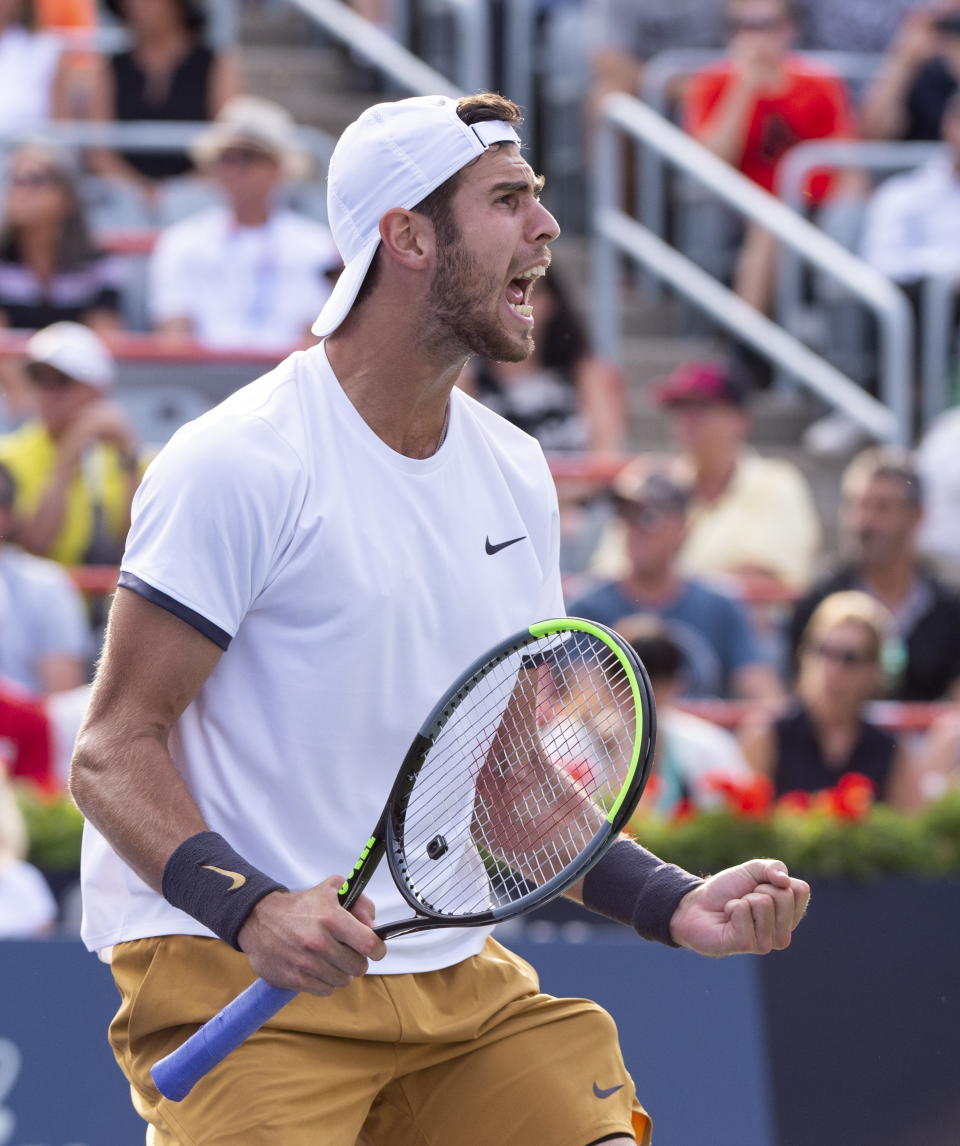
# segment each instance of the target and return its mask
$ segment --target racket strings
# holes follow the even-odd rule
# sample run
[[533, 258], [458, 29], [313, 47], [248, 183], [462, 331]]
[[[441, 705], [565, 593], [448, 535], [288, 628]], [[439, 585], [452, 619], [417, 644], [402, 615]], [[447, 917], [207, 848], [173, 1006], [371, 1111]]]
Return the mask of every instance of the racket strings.
[[394, 822], [401, 845], [401, 872], [411, 892], [429, 909], [449, 917], [462, 917], [519, 902], [558, 876], [586, 850], [601, 831], [629, 773], [641, 724], [631, 672], [603, 640], [583, 633], [560, 632], [523, 646], [488, 669], [465, 690], [441, 727]]

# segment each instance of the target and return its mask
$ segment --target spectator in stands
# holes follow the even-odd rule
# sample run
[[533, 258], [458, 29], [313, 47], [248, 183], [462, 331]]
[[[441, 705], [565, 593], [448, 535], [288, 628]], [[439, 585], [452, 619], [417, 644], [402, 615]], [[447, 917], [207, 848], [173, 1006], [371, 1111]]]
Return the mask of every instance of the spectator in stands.
[[130, 504], [139, 479], [139, 442], [125, 414], [111, 398], [115, 366], [108, 347], [87, 327], [73, 323], [57, 323], [38, 332], [27, 342], [25, 371], [38, 407], [38, 416], [12, 433], [0, 437], [0, 458], [12, 473], [17, 485], [18, 541], [29, 551], [68, 564], [111, 564], [119, 559], [129, 523]]
[[612, 626], [634, 612], [652, 613], [661, 618], [684, 653], [684, 695], [688, 697], [716, 697], [735, 696], [763, 701], [779, 700], [783, 693], [775, 671], [762, 658], [746, 612], [738, 602], [698, 580], [681, 575], [676, 561], [687, 530], [688, 492], [664, 472], [638, 459], [616, 477], [612, 490], [617, 514], [625, 531], [628, 568], [623, 578], [605, 581], [571, 603], [569, 613]]
[[662, 815], [672, 815], [687, 806], [706, 808], [722, 804], [722, 795], [711, 783], [717, 779], [748, 781], [752, 776], [735, 736], [717, 725], [678, 707], [677, 702], [682, 686], [684, 656], [682, 648], [671, 636], [668, 626], [658, 617], [648, 614], [635, 614], [617, 621], [616, 629], [631, 645], [645, 666], [653, 688], [657, 715], [657, 738], [653, 777], [642, 805], [642, 811], [653, 810]]
[[817, 606], [803, 630], [795, 698], [785, 712], [773, 717], [760, 714], [748, 719], [741, 731], [741, 740], [748, 763], [759, 773], [771, 777], [777, 797], [791, 791], [815, 792], [835, 786], [842, 776], [853, 772], [867, 777], [873, 784], [876, 796], [904, 810], [912, 810], [922, 802], [917, 772], [895, 737], [866, 719], [865, 705], [885, 691], [885, 650], [896, 635], [892, 616], [876, 598], [855, 589], [827, 595]]
[[[130, 49], [103, 58], [97, 70], [91, 106], [91, 118], [116, 121], [206, 121], [214, 118], [242, 86], [238, 58], [233, 51], [212, 49], [205, 42], [206, 19], [202, 6], [194, 0], [107, 0], [107, 6], [123, 23], [130, 37]], [[93, 159], [97, 172], [130, 180], [150, 197], [156, 181], [190, 172], [193, 167], [185, 149], [118, 152], [99, 151]]]
[[93, 652], [90, 628], [82, 598], [64, 569], [57, 563], [29, 554], [10, 540], [16, 533], [15, 501], [16, 487], [10, 470], [0, 461], [0, 677], [10, 679], [37, 696], [72, 689], [83, 684], [87, 677], [87, 664]]
[[56, 36], [38, 29], [36, 7], [33, 0], [0, 0], [0, 136], [30, 133], [42, 127], [58, 113], [64, 79], [61, 42]]
[[864, 96], [861, 112], [862, 131], [866, 137], [879, 139], [936, 140], [941, 137], [942, 119], [948, 101], [957, 90], [960, 77], [960, 0], [939, 0], [938, 4], [919, 4], [905, 16], [874, 82]]
[[[680, 568], [689, 575], [705, 578], [732, 578], [745, 588], [800, 590], [810, 584], [822, 537], [819, 520], [808, 482], [798, 468], [785, 459], [760, 457], [747, 445], [750, 428], [748, 388], [733, 368], [719, 362], [695, 362], [683, 365], [654, 387], [654, 394], [667, 415], [668, 435], [679, 453], [672, 467], [675, 476], [692, 491], [687, 537], [680, 555]], [[612, 528], [602, 542], [595, 564], [598, 570], [615, 576], [624, 566], [622, 532]]]
[[0, 939], [39, 937], [53, 929], [58, 913], [56, 902], [49, 887], [38, 869], [26, 861], [28, 840], [25, 825], [12, 789], [0, 763]]
[[159, 239], [150, 263], [150, 304], [155, 328], [171, 339], [194, 339], [214, 349], [246, 349], [281, 353], [303, 343], [332, 286], [328, 275], [340, 261], [328, 230], [320, 224], [277, 205], [278, 195], [285, 180], [304, 176], [308, 161], [297, 143], [293, 121], [279, 105], [255, 97], [240, 96], [229, 102], [212, 128], [195, 142], [194, 155], [223, 191], [228, 206], [209, 208], [167, 229]]
[[29, 143], [14, 149], [8, 163], [8, 179], [0, 229], [0, 325], [34, 330], [60, 320], [83, 322], [104, 334], [120, 328], [120, 292], [123, 282], [122, 268], [115, 258], [105, 255], [92, 239], [77, 188], [76, 174], [67, 155], [47, 144]]
[[960, 271], [960, 92], [956, 92], [947, 102], [942, 119], [942, 136], [946, 146], [945, 154], [909, 172], [890, 178], [880, 185], [869, 201], [865, 218], [861, 249], [862, 257], [880, 271], [904, 286], [914, 301], [919, 302], [921, 282], [928, 276]]
[[[798, 31], [792, 0], [728, 0], [726, 10], [730, 31], [728, 57], [698, 74], [690, 83], [685, 100], [685, 123], [690, 133], [704, 145], [768, 191], [774, 192], [780, 163], [787, 152], [800, 141], [849, 137], [853, 132], [853, 119], [845, 87], [840, 78], [794, 55], [792, 48]], [[768, 308], [773, 288], [775, 241], [770, 233], [751, 224], [734, 271], [734, 289], [747, 301], [764, 312]], [[819, 206], [838, 187], [837, 178], [820, 171], [811, 177], [805, 193], [811, 207]]]
[[890, 686], [891, 698], [906, 701], [933, 701], [957, 694], [960, 686], [960, 597], [937, 579], [918, 557], [917, 538], [923, 515], [924, 493], [913, 457], [906, 451], [890, 446], [869, 448], [857, 455], [844, 472], [840, 518], [841, 544], [848, 554], [840, 567], [817, 583], [795, 609], [789, 628], [791, 645], [796, 655], [813, 612], [824, 598], [842, 590], [859, 589], [881, 602], [891, 613], [905, 653], [902, 671]]

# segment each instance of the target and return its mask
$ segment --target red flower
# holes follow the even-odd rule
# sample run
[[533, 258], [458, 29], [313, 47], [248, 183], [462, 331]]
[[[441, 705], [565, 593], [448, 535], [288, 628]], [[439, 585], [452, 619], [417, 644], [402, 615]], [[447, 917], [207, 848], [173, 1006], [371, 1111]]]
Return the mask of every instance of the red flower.
[[694, 817], [696, 813], [696, 808], [692, 799], [688, 796], [684, 796], [678, 802], [673, 812], [672, 818], [674, 823], [682, 823]]
[[830, 810], [838, 819], [861, 820], [869, 813], [875, 799], [875, 785], [869, 778], [859, 773], [852, 772], [842, 775], [835, 787], [828, 792]]
[[795, 790], [784, 793], [776, 802], [777, 809], [792, 813], [803, 813], [809, 811], [813, 802], [812, 793], [805, 791]]
[[756, 776], [747, 781], [716, 775], [707, 778], [705, 782], [708, 788], [723, 795], [729, 809], [736, 814], [744, 817], [759, 818], [770, 812], [773, 799], [773, 786], [768, 777]]

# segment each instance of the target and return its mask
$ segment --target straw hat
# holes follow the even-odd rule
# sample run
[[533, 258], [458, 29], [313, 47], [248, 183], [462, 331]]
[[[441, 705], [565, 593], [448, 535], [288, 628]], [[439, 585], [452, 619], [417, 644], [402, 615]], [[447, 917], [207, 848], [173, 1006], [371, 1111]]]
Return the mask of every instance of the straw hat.
[[205, 166], [215, 162], [226, 149], [237, 146], [247, 146], [263, 152], [279, 162], [286, 176], [291, 179], [303, 179], [310, 171], [310, 158], [298, 142], [295, 122], [290, 114], [279, 104], [256, 96], [240, 95], [228, 100], [214, 122], [194, 140], [189, 151], [197, 166]]

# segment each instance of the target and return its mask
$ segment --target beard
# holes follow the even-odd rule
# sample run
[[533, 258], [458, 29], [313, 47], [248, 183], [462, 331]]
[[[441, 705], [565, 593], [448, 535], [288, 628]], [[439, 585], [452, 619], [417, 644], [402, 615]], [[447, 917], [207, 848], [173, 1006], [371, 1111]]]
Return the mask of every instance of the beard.
[[512, 334], [502, 325], [497, 304], [505, 285], [492, 273], [485, 270], [475, 256], [464, 248], [458, 228], [450, 218], [443, 218], [435, 222], [438, 244], [438, 260], [437, 271], [428, 296], [425, 339], [432, 344], [448, 346], [457, 354], [465, 352], [504, 362], [518, 362], [528, 358], [534, 347], [532, 332], [522, 335]]

